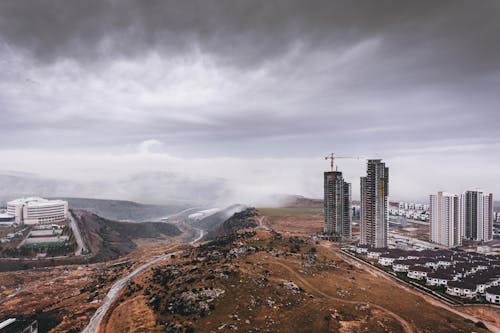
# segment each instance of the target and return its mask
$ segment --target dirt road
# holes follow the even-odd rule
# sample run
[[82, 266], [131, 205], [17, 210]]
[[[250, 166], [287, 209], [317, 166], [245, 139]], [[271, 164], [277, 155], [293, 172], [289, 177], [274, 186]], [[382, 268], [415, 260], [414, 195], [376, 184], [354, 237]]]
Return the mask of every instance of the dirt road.
[[400, 323], [406, 333], [413, 333], [415, 332], [413, 328], [410, 323], [400, 316], [386, 308], [382, 306], [376, 304], [364, 302], [356, 301], [350, 301], [343, 298], [338, 298], [325, 293], [314, 286], [305, 279], [294, 269], [288, 265], [279, 261], [276, 258], [272, 263], [280, 266], [287, 270], [291, 273], [295, 275], [298, 281], [308, 289], [321, 296], [328, 299], [344, 303], [359, 305], [364, 305], [369, 307], [374, 308], [386, 313]]
[[363, 262], [361, 262], [350, 257], [327, 246], [322, 246], [338, 256], [339, 258], [364, 270], [371, 274], [384, 279], [392, 285], [405, 290], [406, 291], [423, 298], [428, 303], [438, 307], [442, 308], [460, 316], [465, 319], [471, 320], [474, 322], [482, 321], [491, 332], [500, 333], [500, 328], [491, 323], [460, 311], [460, 307], [455, 307], [442, 302], [435, 298], [430, 296], [426, 293], [416, 289], [403, 285], [387, 274], [380, 271]]

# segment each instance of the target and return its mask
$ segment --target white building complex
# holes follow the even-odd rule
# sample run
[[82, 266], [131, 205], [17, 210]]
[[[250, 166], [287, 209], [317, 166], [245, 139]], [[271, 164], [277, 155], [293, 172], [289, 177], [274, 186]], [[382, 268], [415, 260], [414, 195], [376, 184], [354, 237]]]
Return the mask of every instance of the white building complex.
[[7, 214], [15, 217], [15, 223], [22, 225], [29, 225], [48, 224], [66, 221], [68, 214], [68, 204], [66, 201], [58, 200], [49, 200], [37, 197], [31, 197], [29, 198], [23, 198], [14, 200], [7, 203]]
[[460, 195], [438, 192], [437, 195], [430, 195], [430, 218], [431, 230], [430, 237], [431, 241], [445, 246], [452, 247], [462, 245], [462, 240], [467, 239], [481, 241], [489, 241], [493, 239], [493, 198], [492, 194], [485, 195], [482, 191], [467, 191]]

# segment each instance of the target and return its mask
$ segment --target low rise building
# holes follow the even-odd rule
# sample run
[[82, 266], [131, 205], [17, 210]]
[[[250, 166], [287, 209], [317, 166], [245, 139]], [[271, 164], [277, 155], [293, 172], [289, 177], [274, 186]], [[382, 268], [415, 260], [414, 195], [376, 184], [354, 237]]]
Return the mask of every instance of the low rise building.
[[423, 280], [421, 279], [426, 279], [428, 273], [433, 272], [432, 268], [430, 268], [425, 266], [413, 265], [415, 266], [411, 266], [408, 270], [407, 276], [412, 279]]
[[8, 212], [4, 211], [0, 211], [0, 227], [8, 227], [14, 225], [15, 221], [15, 217], [12, 215], [6, 213]]
[[500, 304], [500, 286], [496, 286], [486, 289], [485, 294], [486, 300], [490, 303], [496, 304]]
[[[496, 256], [457, 250], [442, 249], [418, 251], [409, 251], [398, 249], [376, 249], [368, 248], [365, 255], [382, 266], [392, 266], [393, 272], [406, 273], [408, 278], [423, 281], [430, 287], [446, 287], [445, 291], [451, 295], [465, 298], [488, 297], [488, 303], [494, 298], [493, 292], [495, 287], [500, 286], [500, 258]], [[353, 246], [352, 252], [357, 252], [357, 247]], [[485, 295], [489, 292], [489, 296]]]
[[475, 284], [469, 281], [452, 281], [448, 283], [447, 287], [446, 292], [451, 295], [466, 298], [473, 298], [477, 296], [477, 288]]

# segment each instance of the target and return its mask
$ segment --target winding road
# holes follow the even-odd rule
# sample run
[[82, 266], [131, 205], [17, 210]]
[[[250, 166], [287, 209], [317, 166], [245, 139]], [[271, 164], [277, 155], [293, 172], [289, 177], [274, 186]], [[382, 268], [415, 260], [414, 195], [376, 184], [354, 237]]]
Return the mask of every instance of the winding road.
[[82, 255], [83, 251], [87, 252], [87, 249], [81, 235], [81, 233], [77, 223], [76, 219], [75, 219], [72, 211], [70, 211], [68, 215], [69, 221], [69, 225], [71, 228], [73, 232], [73, 234], [77, 243], [77, 248], [75, 251], [75, 255], [78, 256]]
[[[113, 284], [113, 285], [106, 295], [102, 304], [96, 311], [85, 328], [81, 333], [98, 333], [103, 319], [111, 306], [118, 298], [122, 290], [131, 279], [151, 266], [164, 260], [178, 253], [178, 252], [172, 252], [159, 256], [154, 257], [153, 259], [143, 264], [135, 269], [130, 273]], [[205, 234], [204, 230], [190, 226], [192, 228], [197, 231], [197, 234], [193, 240], [188, 243], [193, 244], [201, 240]], [[181, 216], [196, 208], [190, 208], [169, 216], [169, 218], [176, 217], [176, 218]], [[173, 249], [176, 245], [174, 245], [168, 249]]]
[[121, 291], [132, 278], [146, 269], [155, 264], [170, 257], [178, 252], [172, 252], [158, 257], [156, 257], [152, 260], [143, 264], [134, 270], [126, 276], [117, 281], [111, 288], [108, 292], [102, 304], [96, 311], [90, 320], [88, 325], [81, 333], [98, 333], [102, 320], [106, 314], [111, 305], [115, 302], [119, 295]]
[[197, 228], [193, 227], [192, 228], [198, 232], [198, 236], [193, 240], [189, 243], [192, 244], [199, 242], [204, 236], [205, 234], [205, 231], [202, 229]]

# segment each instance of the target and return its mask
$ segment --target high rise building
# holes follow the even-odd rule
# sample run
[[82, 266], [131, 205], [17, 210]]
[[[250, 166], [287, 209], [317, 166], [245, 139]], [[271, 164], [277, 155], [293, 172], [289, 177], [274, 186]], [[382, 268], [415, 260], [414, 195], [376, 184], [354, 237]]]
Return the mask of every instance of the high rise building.
[[367, 164], [367, 173], [366, 177], [361, 177], [361, 215], [360, 226], [361, 232], [360, 239], [360, 243], [366, 245], [378, 248], [387, 246], [388, 212], [387, 213], [388, 196], [389, 170], [380, 159], [370, 159]]
[[462, 229], [460, 224], [459, 203], [459, 197], [458, 195], [441, 192], [438, 192], [437, 195], [430, 195], [430, 241], [449, 247], [458, 246], [462, 244]]
[[450, 247], [461, 245], [463, 239], [483, 241], [489, 241], [493, 239], [493, 198], [492, 194], [484, 195], [482, 191], [467, 191], [461, 195], [457, 195], [440, 192], [436, 195], [430, 195], [430, 211], [431, 233], [430, 237], [431, 241]]
[[351, 185], [344, 181], [341, 172], [336, 171], [324, 172], [324, 226], [323, 231], [327, 234], [332, 234], [340, 237], [344, 239], [350, 239], [351, 237], [352, 224], [351, 211]]
[[482, 191], [475, 190], [473, 191], [467, 191], [460, 196], [460, 214], [462, 233], [464, 238], [473, 240], [484, 241], [488, 241], [493, 239], [493, 194], [484, 195]]

